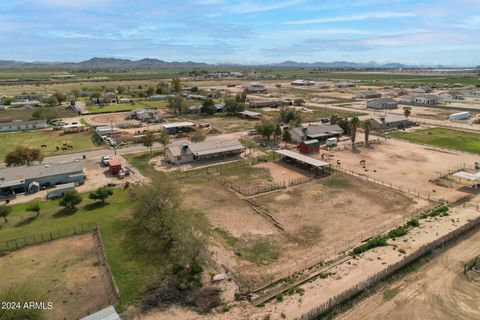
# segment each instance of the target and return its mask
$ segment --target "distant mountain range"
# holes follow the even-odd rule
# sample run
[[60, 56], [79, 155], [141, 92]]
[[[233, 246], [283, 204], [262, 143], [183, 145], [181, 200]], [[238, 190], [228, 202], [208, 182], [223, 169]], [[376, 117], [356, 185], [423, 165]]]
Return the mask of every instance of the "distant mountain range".
[[[184, 62], [168, 62], [158, 59], [146, 58], [139, 60], [135, 60], [112, 58], [98, 58], [96, 57], [89, 60], [78, 62], [27, 62], [11, 60], [0, 60], [0, 69], [22, 69], [26, 70], [43, 69], [59, 69], [75, 71], [84, 70], [117, 70], [150, 69], [182, 68], [221, 67], [261, 67], [284, 68], [305, 68], [344, 69], [389, 68], [419, 68], [428, 66], [415, 66], [396, 63], [379, 64], [375, 62], [361, 63], [343, 61], [306, 63], [291, 61], [285, 61], [281, 63], [274, 64], [254, 65], [228, 64], [215, 64], [199, 63], [190, 61]], [[439, 68], [445, 66], [429, 66], [430, 68], [434, 67]]]

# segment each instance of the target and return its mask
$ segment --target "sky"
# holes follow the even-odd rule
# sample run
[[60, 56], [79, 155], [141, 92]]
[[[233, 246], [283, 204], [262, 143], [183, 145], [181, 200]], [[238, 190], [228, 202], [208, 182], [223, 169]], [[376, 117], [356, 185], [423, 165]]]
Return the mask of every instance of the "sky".
[[480, 0], [271, 0], [180, 0], [172, 1], [156, 0], [0, 0], [0, 59], [30, 61], [81, 61], [96, 57], [110, 57], [136, 60], [148, 57], [171, 61], [188, 61], [216, 63], [263, 64], [291, 60], [301, 62], [332, 61], [375, 62], [382, 63], [395, 62], [418, 65], [480, 66]]

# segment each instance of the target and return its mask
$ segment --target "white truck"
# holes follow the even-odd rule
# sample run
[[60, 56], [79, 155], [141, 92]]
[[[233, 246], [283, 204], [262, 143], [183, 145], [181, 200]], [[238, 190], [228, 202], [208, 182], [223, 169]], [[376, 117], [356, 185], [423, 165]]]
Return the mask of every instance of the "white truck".
[[336, 138], [328, 138], [326, 141], [326, 147], [333, 147], [337, 146], [338, 139]]

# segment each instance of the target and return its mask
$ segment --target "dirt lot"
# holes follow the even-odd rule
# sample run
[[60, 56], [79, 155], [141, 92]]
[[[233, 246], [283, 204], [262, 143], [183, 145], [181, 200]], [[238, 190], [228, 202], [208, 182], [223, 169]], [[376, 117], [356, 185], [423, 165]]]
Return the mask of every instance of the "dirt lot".
[[[439, 186], [428, 181], [430, 179], [436, 177], [440, 173], [465, 163], [471, 166], [479, 158], [471, 155], [444, 151], [405, 142], [391, 139], [387, 141], [382, 140], [380, 145], [376, 144], [369, 148], [357, 148], [357, 151], [346, 150], [330, 152], [335, 156], [329, 161], [335, 164], [337, 160], [341, 160], [341, 167], [369, 177], [381, 180], [402, 187], [402, 190], [413, 190], [422, 194], [437, 198], [444, 198], [450, 201], [454, 201], [469, 194], [462, 191], [456, 190]], [[360, 160], [366, 160], [366, 168], [360, 165]]]
[[463, 274], [463, 264], [480, 253], [480, 232], [476, 232], [455, 246], [444, 252], [422, 267], [416, 272], [391, 285], [386, 289], [376, 294], [344, 315], [340, 319], [350, 320], [361, 319], [384, 319], [401, 320], [405, 319], [446, 320], [452, 319], [465, 320], [480, 319], [479, 303], [480, 299], [480, 282], [468, 279]]
[[[346, 247], [353, 238], [357, 238], [371, 236], [373, 228], [379, 228], [385, 223], [400, 219], [406, 214], [425, 206], [427, 201], [411, 199], [399, 192], [371, 184], [366, 184], [363, 180], [336, 172], [332, 177], [323, 178], [294, 187], [257, 196], [249, 199], [272, 215], [287, 232], [280, 231], [269, 218], [255, 212], [249, 203], [239, 198], [237, 194], [207, 176], [201, 176], [184, 181], [185, 195], [185, 206], [198, 209], [205, 213], [215, 227], [226, 231], [232, 236], [253, 245], [260, 241], [269, 242], [256, 254], [271, 257], [274, 252], [279, 253], [265, 263], [254, 263], [243, 256], [235, 256], [234, 252], [223, 253], [230, 256], [230, 266], [236, 266], [244, 277], [253, 281], [269, 278], [290, 268], [296, 268], [308, 258], [323, 255], [328, 258]], [[283, 168], [277, 164], [270, 164], [277, 179], [283, 179]]]
[[45, 300], [53, 302], [53, 309], [46, 312], [48, 319], [71, 319], [93, 310], [104, 304], [108, 303], [108, 294], [102, 281], [103, 275], [107, 272], [104, 266], [98, 263], [97, 243], [92, 233], [57, 240], [35, 246], [31, 246], [0, 257], [0, 281], [2, 288], [25, 285], [29, 288], [45, 296]]

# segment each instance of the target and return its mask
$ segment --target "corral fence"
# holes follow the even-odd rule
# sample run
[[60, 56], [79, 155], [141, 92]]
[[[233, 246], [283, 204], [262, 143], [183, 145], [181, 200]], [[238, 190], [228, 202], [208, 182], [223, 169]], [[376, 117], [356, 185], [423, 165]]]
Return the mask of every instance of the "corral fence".
[[89, 223], [71, 227], [60, 230], [44, 232], [40, 233], [8, 240], [0, 242], [0, 251], [16, 250], [26, 246], [33, 245], [53, 240], [84, 233], [97, 230], [98, 226], [94, 223]]
[[414, 188], [406, 187], [381, 180], [382, 179], [373, 178], [365, 174], [361, 174], [354, 171], [350, 170], [337, 166], [332, 165], [333, 169], [368, 181], [381, 186], [400, 191], [407, 193], [426, 200], [435, 202], [440, 203], [444, 203], [445, 199], [443, 198], [435, 197], [429, 193], [428, 194], [422, 193]]
[[119, 303], [120, 294], [117, 286], [113, 278], [109, 263], [106, 257], [100, 230], [96, 223], [89, 223], [71, 227], [60, 230], [45, 232], [17, 238], [4, 241], [0, 243], [0, 252], [17, 250], [28, 246], [40, 244], [55, 240], [82, 234], [93, 232], [95, 243], [96, 255], [98, 259], [98, 264], [104, 267], [99, 280], [99, 284], [103, 287], [105, 294], [105, 300], [99, 303], [99, 305], [93, 309], [72, 316], [73, 319], [80, 319], [88, 315], [96, 312], [111, 305], [115, 305]]
[[118, 304], [120, 300], [120, 295], [119, 290], [115, 282], [106, 256], [101, 233], [98, 227], [93, 233], [95, 238], [98, 261], [100, 265], [104, 266], [102, 273], [100, 277], [100, 281], [106, 295], [106, 301], [100, 304], [94, 309], [83, 313], [75, 318], [80, 319], [88, 315], [96, 312], [111, 305], [114, 306]]
[[177, 170], [171, 173], [175, 178], [184, 178], [193, 177], [201, 175], [209, 174], [221, 172], [229, 169], [242, 167], [253, 166], [257, 164], [262, 163], [279, 160], [280, 156], [275, 153], [271, 153], [264, 156], [239, 160], [237, 161], [230, 162], [209, 166], [188, 170]]
[[401, 260], [393, 264], [363, 281], [353, 286], [339, 294], [333, 297], [297, 318], [299, 320], [304, 320], [315, 319], [333, 309], [341, 303], [346, 301], [351, 298], [380, 281], [426, 254], [443, 245], [461, 235], [465, 232], [474, 228], [480, 225], [480, 217], [478, 217], [459, 228], [458, 228], [430, 243], [424, 245], [412, 253], [406, 256]]
[[400, 226], [405, 225], [408, 220], [421, 214], [429, 211], [438, 206], [438, 204], [431, 203], [426, 207], [405, 213], [400, 217], [378, 224], [373, 228], [364, 231], [342, 241], [338, 241], [327, 246], [329, 248], [318, 251], [312, 251], [309, 257], [298, 261], [286, 267], [274, 270], [271, 275], [262, 275], [255, 279], [241, 279], [240, 291], [245, 292], [254, 293], [262, 291], [280, 284], [288, 279], [293, 280], [298, 277], [315, 270], [336, 259], [341, 255], [346, 253], [359, 245], [363, 242], [374, 237], [380, 236], [393, 229]]
[[217, 177], [218, 181], [229, 188], [239, 193], [244, 196], [253, 196], [258, 194], [270, 192], [275, 190], [284, 189], [290, 186], [294, 186], [299, 185], [312, 180], [311, 178], [307, 177], [302, 177], [291, 179], [286, 180], [282, 183], [271, 183], [266, 185], [254, 186], [245, 188], [237, 185], [225, 177]]

